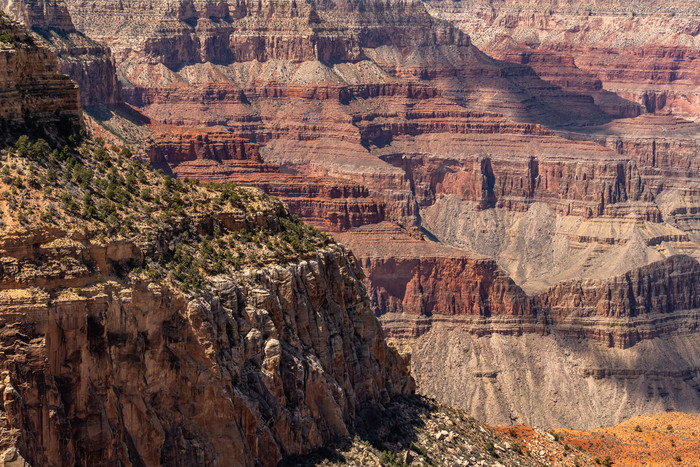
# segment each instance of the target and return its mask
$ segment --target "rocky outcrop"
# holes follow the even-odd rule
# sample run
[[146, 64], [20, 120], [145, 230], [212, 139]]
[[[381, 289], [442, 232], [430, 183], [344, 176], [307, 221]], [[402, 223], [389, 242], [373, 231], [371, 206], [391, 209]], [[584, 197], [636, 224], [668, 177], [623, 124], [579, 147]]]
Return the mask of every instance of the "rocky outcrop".
[[[228, 465], [276, 465], [283, 456], [304, 454], [350, 432], [360, 405], [386, 403], [392, 396], [411, 393], [415, 388], [402, 359], [386, 345], [362, 282], [362, 271], [352, 255], [319, 232], [293, 218], [282, 203], [255, 189], [230, 185], [209, 187], [174, 181], [111, 149], [86, 141], [78, 150], [65, 147], [81, 180], [50, 177], [52, 171], [70, 172], [58, 150], [31, 161], [35, 176], [52, 189], [43, 191], [35, 181], [15, 188], [31, 204], [32, 210], [3, 211], [0, 278], [0, 369], [4, 401], [0, 423], [2, 448], [15, 449], [32, 465], [64, 465], [109, 463], [170, 465], [177, 462]], [[22, 147], [3, 153], [11, 170], [24, 171], [29, 163]], [[109, 189], [81, 174], [95, 173], [105, 160], [111, 165]], [[124, 203], [119, 211], [109, 203], [118, 197]], [[84, 210], [71, 199], [75, 197], [83, 200]]]
[[[320, 232], [294, 218], [282, 203], [255, 189], [174, 181], [104, 142], [59, 134], [58, 149], [24, 140], [3, 149], [5, 206], [0, 213], [0, 424], [0, 449], [4, 463], [25, 461], [31, 465], [276, 465], [285, 456], [305, 454], [349, 433], [363, 404], [381, 405], [395, 396], [411, 394], [416, 388], [403, 359], [387, 346], [362, 282], [363, 272], [351, 253]], [[56, 74], [52, 53], [31, 45], [18, 27], [1, 18], [16, 43], [0, 50], [9, 65], [0, 84], [7, 119], [20, 118], [48, 125], [56, 123], [45, 115], [80, 117], [78, 89], [67, 77]], [[222, 131], [191, 131], [161, 141], [169, 148], [165, 156], [154, 149], [153, 157], [188, 162], [204, 156], [262, 164], [256, 146]], [[103, 179], [94, 175], [109, 167]]]
[[[153, 10], [138, 2], [116, 11], [107, 5], [69, 1], [68, 5], [78, 29], [113, 46], [126, 99], [155, 120], [174, 125], [226, 126], [238, 136], [262, 145], [262, 158], [295, 175], [343, 179], [331, 184], [359, 183], [384, 204], [385, 218], [418, 232], [420, 225], [419, 206], [429, 205], [440, 193], [460, 194], [486, 208], [495, 206], [523, 211], [536, 201], [545, 201], [560, 214], [619, 217], [631, 215], [659, 223], [662, 216], [652, 200], [659, 191], [658, 170], [651, 170], [633, 148], [635, 138], [627, 138], [629, 151], [613, 146], [613, 138], [567, 133], [561, 139], [534, 121], [553, 127], [601, 123], [610, 119], [587, 97], [572, 92], [592, 90], [609, 100], [614, 97], [602, 90], [600, 80], [579, 70], [574, 81], [563, 77], [551, 83], [541, 80], [527, 64], [547, 63], [547, 52], [521, 56], [520, 65], [494, 60], [475, 48], [468, 36], [446, 22], [430, 16], [421, 2], [398, 2], [389, 8], [381, 2], [306, 2], [280, 6], [273, 2], [258, 3], [173, 5]], [[189, 177], [210, 177], [208, 165], [201, 161], [186, 168]], [[302, 215], [319, 219], [322, 207], [298, 204]], [[559, 57], [555, 68], [574, 66], [571, 58]], [[237, 171], [218, 163], [217, 178]], [[358, 223], [331, 224], [333, 229], [353, 227]], [[631, 103], [626, 115], [639, 114]], [[595, 139], [593, 143], [575, 142], [571, 139]], [[261, 175], [259, 183], [264, 184], [269, 175]], [[371, 215], [366, 221], [384, 220]]]
[[91, 106], [100, 104], [115, 105], [122, 103], [122, 99], [114, 65], [109, 48], [97, 43], [76, 30], [64, 0], [16, 1], [4, 0], [0, 2], [0, 9], [3, 9], [40, 36], [45, 44], [58, 55], [58, 71], [67, 75], [79, 85], [83, 106]]
[[677, 256], [629, 272], [622, 276], [603, 281], [581, 280], [562, 282], [545, 292], [534, 297], [533, 305], [538, 312], [547, 314], [548, 320], [556, 326], [558, 333], [575, 335], [596, 340], [608, 340], [609, 344], [624, 348], [630, 347], [644, 339], [652, 339], [660, 336], [697, 333], [700, 304], [698, 296], [700, 265], [696, 260], [686, 256]]
[[2, 16], [0, 20], [0, 82], [0, 124], [5, 135], [11, 136], [8, 131], [13, 129], [14, 138], [23, 133], [42, 134], [46, 136], [55, 135], [58, 127], [68, 131], [79, 124], [82, 114], [78, 89], [71, 80], [57, 72], [57, 63], [55, 54], [45, 49], [37, 47], [32, 38], [17, 24]]
[[[68, 4], [78, 29], [113, 47], [126, 99], [154, 120], [170, 125], [219, 127], [259, 145], [262, 162], [212, 136], [200, 148], [187, 137], [160, 136], [166, 142], [155, 159], [175, 176], [251, 184], [282, 197], [293, 211], [351, 246], [367, 271], [369, 294], [389, 336], [443, 345], [447, 340], [434, 329], [449, 329], [455, 334], [450, 346], [479, 339], [577, 339], [611, 349], [609, 356], [679, 334], [696, 334], [697, 308], [684, 308], [683, 293], [692, 293], [693, 262], [676, 261], [682, 253], [697, 257], [696, 123], [658, 115], [638, 116], [643, 112], [678, 111], [682, 98], [668, 104], [652, 90], [671, 86], [692, 104], [692, 92], [683, 91], [692, 78], [692, 51], [672, 59], [665, 36], [642, 39], [628, 27], [624, 32], [640, 49], [618, 54], [618, 46], [595, 50], [592, 41], [611, 28], [596, 15], [576, 14], [575, 24], [533, 4], [509, 16], [494, 10], [494, 24], [469, 37], [469, 28], [444, 11], [479, 5], [430, 4], [427, 9], [457, 25], [432, 17], [421, 2], [334, 1], [167, 4], [154, 9], [137, 2], [123, 8], [71, 0]], [[652, 302], [646, 315], [630, 304], [641, 297], [623, 295], [624, 287], [640, 287], [648, 280], [678, 291], [678, 309], [657, 308]], [[430, 350], [416, 353], [422, 390], [434, 395], [453, 390], [428, 381]], [[587, 310], [610, 307], [620, 316], [576, 316], [576, 304], [587, 302]], [[627, 374], [635, 368], [598, 365], [597, 356], [588, 367]], [[652, 56], [648, 70], [638, 57], [646, 49]], [[458, 356], [442, 354], [445, 372]], [[679, 273], [684, 278], [675, 285], [661, 278]], [[611, 24], [628, 24], [630, 20], [616, 13]], [[561, 2], [548, 8], [575, 9], [580, 6]], [[606, 66], [581, 65], [580, 55]], [[508, 29], [504, 35], [481, 34], [494, 28]], [[473, 369], [481, 376], [491, 381], [489, 369]], [[485, 6], [473, 21], [482, 21], [490, 7]], [[682, 38], [692, 50], [692, 30]], [[604, 406], [615, 411], [622, 397]], [[612, 57], [627, 57], [629, 63], [613, 62]], [[632, 270], [640, 279], [622, 279]], [[498, 411], [511, 401], [497, 400]], [[211, 141], [217, 154], [203, 148]], [[633, 93], [647, 91], [646, 101]], [[486, 56], [473, 41], [496, 57]], [[668, 70], [679, 68], [678, 80]], [[598, 76], [605, 68], [615, 75]], [[637, 410], [645, 404], [633, 398]]]
[[[534, 202], [545, 202], [556, 212], [563, 215], [575, 215], [589, 217], [623, 217], [632, 211], [641, 219], [657, 222], [662, 220], [657, 206], [652, 203], [653, 194], [644, 184], [635, 164], [623, 159], [617, 159], [610, 153], [599, 151], [601, 156], [587, 160], [575, 156], [563, 157], [531, 156], [530, 158], [501, 156], [476, 156], [453, 159], [441, 159], [434, 157], [412, 158], [384, 158], [404, 167], [421, 196], [418, 202], [424, 206], [433, 205], [438, 197], [446, 195], [455, 195], [466, 201], [474, 202], [480, 209], [497, 207], [515, 211], [526, 210]], [[571, 149], [582, 151], [599, 149], [592, 145], [576, 148]]]
[[[531, 65], [543, 79], [592, 96], [605, 108], [614, 113], [633, 115], [641, 105], [646, 112], [672, 113], [677, 115], [694, 116], [698, 113], [697, 72], [696, 62], [699, 50], [697, 23], [699, 12], [696, 3], [691, 1], [659, 2], [643, 2], [621, 1], [603, 5], [593, 1], [536, 2], [516, 0], [497, 3], [486, 1], [467, 2], [439, 1], [427, 2], [430, 11], [438, 17], [446, 19], [474, 37], [477, 45], [486, 52], [504, 60]], [[612, 100], [599, 90], [601, 86], [605, 90], [614, 92], [618, 97]], [[634, 105], [625, 105], [623, 99]]]
[[[410, 391], [410, 382], [393, 354], [387, 349], [360, 282], [361, 272], [351, 256], [337, 246], [321, 253], [308, 262], [258, 272], [255, 287], [223, 276], [212, 280], [197, 298], [184, 296], [159, 283], [121, 281], [109, 265], [133, 260], [138, 248], [128, 243], [98, 246], [79, 240], [67, 251], [55, 233], [38, 233], [33, 237], [5, 237], [2, 312], [4, 430], [20, 430], [15, 444], [33, 466], [104, 462], [159, 464], [189, 461], [230, 465], [275, 464], [283, 454], [302, 454], [347, 431], [359, 405], [368, 400], [382, 401], [392, 394]], [[39, 248], [52, 265], [62, 254], [73, 267], [73, 275], [51, 275], [18, 278], [8, 264], [11, 258], [23, 271], [36, 259], [32, 253]]]
[[472, 316], [482, 320], [506, 314], [517, 322], [532, 321], [532, 310], [527, 296], [491, 258], [467, 255], [466, 251], [410, 237], [408, 232], [386, 222], [378, 225], [366, 226], [336, 235], [337, 239], [361, 253], [359, 257], [363, 267], [367, 273], [367, 282], [374, 309], [380, 317], [384, 331], [388, 336], [406, 338], [416, 337], [428, 331], [433, 323], [449, 317]]

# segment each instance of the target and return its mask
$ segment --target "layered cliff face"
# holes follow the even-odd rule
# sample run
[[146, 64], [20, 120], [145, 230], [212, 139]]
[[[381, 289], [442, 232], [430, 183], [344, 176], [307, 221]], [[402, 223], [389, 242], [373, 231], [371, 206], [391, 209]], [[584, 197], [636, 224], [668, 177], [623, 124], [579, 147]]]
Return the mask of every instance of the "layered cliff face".
[[115, 105], [122, 103], [120, 88], [109, 48], [94, 41], [76, 30], [66, 4], [61, 0], [19, 1], [4, 0], [0, 2], [0, 9], [2, 9], [39, 35], [44, 43], [58, 55], [58, 72], [65, 74], [78, 83], [81, 93], [81, 101], [84, 106], [91, 106], [100, 104]]
[[[386, 332], [404, 342], [409, 341], [412, 349], [412, 369], [420, 392], [466, 410], [488, 423], [587, 428], [617, 423], [636, 414], [673, 410], [694, 412], [700, 402], [697, 337], [700, 309], [697, 302], [700, 266], [696, 260], [686, 256], [676, 256], [608, 280], [575, 280], [563, 282], [529, 299], [510, 279], [493, 280], [504, 275], [495, 268], [473, 267], [469, 275], [441, 267], [438, 271], [446, 276], [440, 283], [440, 296], [455, 299], [465, 290], [478, 290], [484, 309], [445, 309], [444, 301], [431, 309], [430, 313], [410, 314], [411, 308], [403, 307], [404, 314], [388, 311], [381, 319]], [[430, 282], [423, 272], [428, 261], [423, 257], [422, 267], [410, 266], [411, 282], [428, 294]], [[389, 295], [406, 300], [406, 291], [386, 288]], [[379, 275], [383, 268], [369, 264], [369, 278], [376, 270]], [[380, 275], [377, 282], [381, 285], [387, 284]], [[448, 266], [455, 260], [442, 262]]]
[[43, 134], [46, 138], [55, 135], [59, 127], [64, 131], [70, 131], [72, 127], [79, 125], [82, 114], [78, 89], [70, 79], [57, 73], [56, 56], [51, 52], [37, 46], [33, 37], [2, 13], [0, 20], [0, 133], [4, 137], [9, 137], [13, 134], [30, 133]]
[[[297, 3], [171, 4], [154, 10], [138, 3], [115, 10], [108, 6], [68, 2], [77, 27], [114, 48], [127, 99], [153, 119], [170, 124], [225, 126], [239, 136], [261, 144], [263, 160], [280, 165], [283, 172], [344, 180], [331, 182], [341, 188], [350, 180], [364, 185], [370, 196], [382, 200], [386, 217], [372, 216], [366, 223], [389, 219], [416, 231], [420, 226], [419, 206], [430, 205], [441, 193], [458, 193], [482, 206], [524, 210], [534, 201], [545, 201], [560, 214], [618, 217], [632, 215], [657, 222], [662, 218], [658, 208], [651, 203], [658, 192], [670, 187], [660, 183], [659, 176], [679, 180], [672, 186], [692, 191], [693, 163], [685, 170], [683, 160], [695, 160], [691, 151], [679, 161], [677, 138], [651, 138], [632, 128], [608, 127], [564, 133], [564, 139], [537, 125], [512, 121], [540, 122], [558, 127], [566, 123], [603, 123], [606, 119], [598, 107], [539, 79], [530, 68], [494, 61], [473, 46], [468, 36], [443, 21], [430, 17], [421, 2], [399, 2], [389, 7], [380, 2]], [[202, 163], [183, 170], [190, 176], [223, 177], [228, 169]], [[693, 142], [698, 128], [692, 123], [681, 138]], [[677, 122], [663, 122], [657, 128], [665, 132]], [[319, 209], [306, 207], [310, 219], [318, 217]], [[270, 175], [262, 175], [255, 182], [264, 187]], [[343, 228], [358, 226], [347, 221]]]
[[[122, 150], [72, 134], [61, 134], [50, 143], [23, 136], [0, 152], [2, 167], [0, 218], [0, 318], [1, 376], [0, 445], [5, 463], [26, 461], [31, 465], [276, 465], [284, 456], [305, 454], [349, 433], [363, 404], [384, 404], [397, 395], [413, 393], [414, 384], [405, 367], [405, 361], [387, 347], [362, 282], [363, 273], [354, 257], [329, 237], [293, 218], [284, 204], [258, 190], [229, 184], [201, 186], [199, 182], [174, 181]], [[56, 73], [54, 55], [31, 44], [17, 26], [1, 19], [11, 41], [4, 54], [9, 63], [2, 89], [8, 102], [15, 102], [23, 118], [49, 125], [56, 122], [44, 119], [48, 107], [54, 118], [81, 116], [77, 88], [65, 77]], [[176, 159], [196, 158], [199, 151], [255, 160], [256, 146], [212, 132], [206, 140], [191, 138], [191, 152], [172, 155]], [[5, 106], [8, 128], [18, 118]], [[40, 97], [55, 99], [50, 108]]]
[[[374, 63], [395, 76], [412, 79], [427, 79], [456, 99], [482, 109], [492, 101], [503, 102], [509, 114], [552, 121], [570, 119], [574, 110], [580, 111], [579, 118], [600, 118], [589, 99], [565, 93], [541, 80], [527, 67], [510, 65], [505, 67], [472, 47], [468, 36], [446, 23], [432, 19], [420, 1], [397, 2], [390, 5], [377, 1], [343, 1], [334, 2], [271, 2], [189, 3], [175, 2], [153, 9], [146, 3], [134, 3], [116, 10], [107, 4], [88, 4], [77, 1], [68, 2], [73, 19], [79, 29], [95, 39], [107, 42], [116, 53], [120, 76], [136, 88], [127, 91], [126, 100], [135, 103], [142, 99], [154, 100], [163, 92], [152, 87], [194, 88], [196, 94], [200, 86], [215, 83], [225, 88], [255, 94], [270, 86], [287, 88], [301, 81], [321, 87], [317, 92], [337, 93], [337, 87], [364, 83], [358, 80], [364, 68], [375, 74], [370, 84], [381, 84], [382, 80], [371, 67]], [[322, 63], [355, 64], [339, 74]], [[263, 67], [264, 73], [255, 80], [257, 67], [270, 61], [280, 61], [275, 65]], [[569, 112], [560, 112], [557, 101], [569, 102]]]
[[[664, 113], [618, 88], [557, 49], [538, 48], [523, 39], [500, 36], [487, 44], [502, 61], [486, 56], [471, 40], [486, 48], [482, 29], [472, 30], [442, 11], [446, 4], [424, 6], [421, 2], [208, 2], [111, 5], [70, 0], [68, 6], [78, 29], [113, 48], [126, 100], [150, 118], [150, 159], [176, 177], [252, 184], [284, 199], [293, 211], [351, 246], [366, 270], [370, 297], [388, 335], [410, 339], [417, 347], [414, 369], [424, 392], [459, 403], [484, 417], [501, 416], [512, 404], [521, 419], [543, 409], [556, 388], [546, 387], [541, 406], [527, 408], [526, 393], [495, 399], [492, 413], [476, 407], [491, 381], [451, 368], [460, 359], [447, 355], [432, 369], [431, 345], [445, 344], [444, 328], [455, 334], [451, 347], [472, 354], [457, 344], [479, 339], [516, 339], [536, 333], [577, 342], [554, 348], [582, 345], [581, 358], [602, 371], [603, 380], [575, 380], [596, 390], [615, 386], [608, 377], [608, 345], [618, 349], [630, 363], [643, 346], [664, 338], [673, 346], [676, 326], [695, 334], [697, 317], [680, 306], [692, 287], [684, 281], [672, 313], [649, 302], [649, 316], [642, 316], [621, 289], [633, 283], [611, 278], [642, 270], [638, 284], [675, 265], [678, 254], [697, 258], [700, 225], [698, 205], [697, 123]], [[585, 424], [606, 411], [621, 416], [654, 409], [675, 377], [669, 376], [649, 405], [640, 396], [621, 409], [625, 396], [597, 400], [594, 407], [580, 399]], [[682, 78], [647, 76], [649, 87], [666, 80], [692, 102], [681, 85], [692, 78], [692, 54], [669, 65], [666, 52], [650, 68], [683, 68]], [[582, 44], [595, 39], [609, 26], [591, 14], [587, 23], [577, 25]], [[615, 64], [621, 81], [639, 83], [634, 70], [647, 64], [629, 55], [630, 62]], [[683, 388], [673, 404], [693, 403], [692, 384]], [[565, 412], [554, 411], [541, 424], [569, 422]], [[663, 33], [647, 39], [639, 53], [667, 40]], [[528, 366], [526, 355], [508, 384], [515, 384]], [[696, 355], [678, 350], [678, 356], [694, 369]], [[454, 374], [431, 386], [430, 371]], [[465, 378], [474, 389], [452, 400]], [[692, 106], [668, 106], [680, 115], [692, 115]], [[592, 310], [620, 310], [620, 317], [593, 314]], [[587, 315], [577, 318], [574, 308], [586, 303]], [[570, 281], [583, 279], [604, 282], [574, 286]], [[683, 267], [693, 276], [693, 259]], [[204, 126], [208, 129], [182, 130], [183, 126]], [[692, 43], [693, 31], [679, 40]], [[620, 374], [636, 371], [632, 362]], [[258, 151], [239, 138], [260, 145]], [[545, 23], [536, 14], [530, 23]]]
[[474, 2], [428, 1], [430, 13], [448, 20], [473, 36], [477, 45], [491, 55], [511, 62], [529, 64], [544, 79], [573, 90], [594, 96], [596, 101], [613, 113], [631, 115], [639, 111], [619, 101], [620, 97], [636, 103], [648, 112], [670, 113], [686, 116], [696, 116], [699, 110], [697, 61], [700, 48], [697, 25], [700, 12], [695, 1], [662, 2], [639, 2], [623, 1], [603, 4], [591, 1], [538, 2], [510, 0], [503, 2], [479, 1]]
[[[19, 168], [33, 163], [35, 178], [23, 187], [31, 205], [4, 214], [3, 255], [3, 378], [5, 447], [14, 446], [32, 465], [71, 465], [75, 463], [120, 462], [127, 464], [201, 463], [223, 465], [275, 465], [284, 454], [303, 454], [338, 436], [347, 435], [359, 405], [412, 391], [412, 382], [398, 356], [387, 349], [377, 321], [369, 307], [358, 264], [347, 251], [291, 219], [284, 205], [259, 192], [228, 186], [212, 190], [174, 182], [89, 144], [72, 153], [74, 180], [60, 181], [49, 175], [65, 163], [46, 154], [37, 160], [30, 145], [28, 160], [21, 160], [22, 145], [3, 162]], [[109, 163], [113, 164], [106, 187], [89, 176]], [[38, 182], [54, 188], [42, 194], [34, 188]], [[72, 199], [82, 197], [84, 207]]]

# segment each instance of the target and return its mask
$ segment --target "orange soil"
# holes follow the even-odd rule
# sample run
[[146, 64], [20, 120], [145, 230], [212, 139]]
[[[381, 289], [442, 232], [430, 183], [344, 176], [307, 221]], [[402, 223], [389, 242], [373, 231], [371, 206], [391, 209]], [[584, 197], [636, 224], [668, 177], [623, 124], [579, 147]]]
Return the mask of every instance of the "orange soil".
[[556, 430], [564, 442], [587, 452], [593, 457], [602, 460], [609, 456], [616, 466], [700, 466], [700, 414], [670, 413], [635, 417], [613, 427], [595, 429], [590, 431]]

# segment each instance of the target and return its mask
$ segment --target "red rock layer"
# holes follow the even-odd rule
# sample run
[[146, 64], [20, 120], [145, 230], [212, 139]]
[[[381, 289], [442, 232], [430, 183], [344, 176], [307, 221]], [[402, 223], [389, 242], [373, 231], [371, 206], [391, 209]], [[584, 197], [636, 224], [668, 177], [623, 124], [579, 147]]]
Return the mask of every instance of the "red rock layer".
[[[519, 120], [561, 123], [572, 119], [598, 121], [604, 118], [589, 96], [575, 95], [539, 79], [531, 68], [494, 61], [473, 47], [468, 36], [447, 23], [430, 17], [420, 1], [394, 2], [346, 0], [317, 2], [312, 0], [288, 3], [242, 1], [232, 5], [216, 4], [208, 1], [195, 4], [182, 3], [156, 10], [148, 10], [148, 4], [137, 2], [117, 11], [105, 3], [87, 3], [77, 0], [69, 0], [68, 5], [79, 30], [113, 47], [122, 76], [138, 87], [142, 81], [133, 72], [158, 62], [148, 74], [169, 87], [181, 86], [183, 81], [171, 75], [179, 73], [186, 65], [213, 63], [219, 65], [266, 62], [276, 60], [292, 62], [355, 63], [370, 60], [395, 77], [412, 81], [426, 80], [452, 98], [477, 110], [494, 109]], [[231, 80], [232, 75], [226, 73], [208, 80], [220, 83]], [[127, 97], [132, 104], [139, 105], [137, 100]], [[152, 81], [146, 87], [157, 88]], [[286, 66], [277, 70], [285, 73]]]
[[[596, 338], [600, 340], [609, 339], [609, 343], [621, 347], [628, 347], [644, 339], [648, 339], [675, 332], [697, 332], [700, 313], [700, 264], [694, 259], [687, 256], [675, 256], [663, 261], [654, 263], [609, 280], [581, 280], [565, 281], [534, 297], [533, 306], [539, 310], [546, 311], [553, 323], [560, 323], [559, 332], [568, 331], [580, 336]], [[609, 319], [612, 329], [597, 329], [584, 324], [592, 322], [592, 318]]]
[[562, 51], [535, 50], [525, 47], [521, 47], [503, 39], [507, 43], [489, 44], [488, 53], [495, 58], [505, 61], [529, 66], [536, 72], [539, 77], [564, 89], [578, 93], [590, 95], [598, 106], [606, 112], [613, 115], [627, 117], [638, 116], [648, 108], [645, 103], [640, 104], [632, 100], [628, 100], [604, 89], [602, 82], [597, 75], [589, 71], [584, 71], [577, 67], [575, 61], [575, 56], [567, 54]]
[[[498, 315], [508, 315], [529, 320], [530, 308], [527, 296], [491, 258], [466, 255], [465, 251], [410, 237], [407, 232], [390, 223], [383, 223], [352, 230], [348, 233], [336, 234], [338, 240], [345, 243], [358, 253], [360, 261], [366, 272], [373, 307], [382, 318], [383, 329], [390, 337], [416, 337], [428, 330], [433, 319], [442, 319], [447, 316], [471, 315], [486, 318]], [[395, 320], [396, 314], [408, 314], [400, 318]]]
[[51, 133], [51, 127], [58, 125], [78, 125], [82, 115], [78, 88], [71, 80], [57, 72], [57, 63], [55, 54], [47, 50], [37, 47], [19, 26], [5, 18], [0, 18], [0, 34], [6, 34], [16, 39], [16, 45], [0, 42], [0, 123], [6, 126], [18, 127], [18, 131], [34, 131], [45, 130]]
[[[510, 0], [498, 3], [478, 0], [474, 2], [430, 1], [429, 8], [436, 16], [446, 19], [478, 38], [478, 45], [489, 54], [509, 61], [530, 64], [543, 79], [595, 97], [596, 101], [615, 114], [634, 115], [640, 105], [647, 111], [691, 116], [697, 114], [700, 102], [696, 84], [700, 78], [696, 65], [700, 52], [696, 38], [699, 11], [694, 1], [658, 2], [634, 2], [629, 0], [603, 4], [592, 1], [535, 2], [527, 0]], [[621, 99], [614, 100], [603, 94], [592, 79], [600, 81], [604, 89], [615, 92]], [[625, 106], [624, 100], [635, 104]], [[575, 58], [575, 65], [568, 60]]]
[[293, 212], [317, 227], [334, 232], [383, 221], [385, 217], [385, 203], [371, 196], [365, 187], [342, 180], [316, 177], [303, 177], [280, 172], [279, 165], [263, 162], [257, 144], [235, 137], [230, 131], [200, 128], [188, 128], [158, 124], [152, 124], [154, 139], [147, 150], [152, 164], [169, 170], [177, 177], [198, 179], [204, 182], [231, 182], [260, 188], [269, 194], [283, 199]]
[[[121, 75], [131, 84], [124, 91], [126, 98], [154, 119], [175, 125], [224, 125], [239, 136], [263, 145], [263, 157], [298, 175], [342, 178], [366, 186], [371, 196], [384, 201], [386, 218], [417, 230], [420, 223], [416, 198], [422, 204], [440, 193], [460, 193], [486, 207], [497, 206], [523, 210], [533, 201], [545, 201], [562, 214], [621, 216], [631, 214], [655, 221], [661, 220], [658, 210], [651, 203], [655, 192], [647, 190], [636, 166], [595, 144], [571, 143], [532, 123], [517, 123], [484, 110], [489, 109], [517, 120], [560, 125], [567, 122], [598, 122], [606, 118], [587, 96], [574, 95], [538, 78], [531, 68], [490, 59], [473, 46], [467, 36], [445, 22], [430, 17], [421, 2], [398, 2], [390, 7], [374, 0], [359, 7], [358, 2], [345, 0], [328, 3], [307, 2], [279, 5], [273, 2], [216, 5], [206, 2], [149, 12], [138, 2], [118, 12], [102, 4], [88, 7], [77, 1], [68, 2], [79, 28], [116, 46]], [[580, 72], [577, 81], [579, 88], [600, 90], [599, 81]], [[396, 162], [404, 157], [431, 167], [410, 167], [418, 176], [406, 172], [408, 163]], [[125, 37], [135, 23], [144, 26], [134, 37]], [[319, 219], [320, 209], [299, 206]], [[191, 176], [207, 177], [190, 166]], [[548, 145], [546, 157], [535, 145]], [[135, 21], [125, 19], [128, 12], [138, 15]], [[425, 193], [413, 191], [419, 185], [429, 190]], [[443, 162], [426, 163], [437, 155]], [[449, 162], [459, 151], [458, 164]], [[560, 59], [560, 64], [571, 65], [571, 60]], [[533, 142], [533, 147], [523, 150], [523, 144]]]
[[691, 257], [678, 255], [606, 280], [574, 280], [562, 282], [542, 293], [529, 298], [491, 258], [470, 255], [465, 251], [411, 238], [402, 230], [387, 223], [352, 230], [335, 236], [356, 251], [366, 273], [373, 306], [380, 316], [385, 333], [392, 337], [417, 337], [428, 331], [435, 322], [447, 322], [461, 327], [465, 332], [481, 336], [493, 334], [517, 335], [528, 332], [574, 336], [599, 341], [611, 346], [627, 348], [642, 340], [668, 335], [697, 332], [700, 315], [700, 264]]
[[[300, 181], [247, 161], [234, 163], [235, 155], [215, 163], [186, 150], [187, 156], [174, 155], [169, 167], [179, 176], [251, 182], [285, 198], [296, 212], [326, 228], [340, 231], [366, 224], [379, 231], [376, 221], [387, 220], [403, 225], [417, 239], [420, 226], [419, 207], [431, 205], [441, 194], [457, 195], [480, 206], [524, 210], [533, 202], [545, 202], [561, 215], [636, 217], [658, 223], [663, 218], [655, 197], [666, 188], [659, 182], [665, 166], [682, 181], [683, 161], [694, 159], [690, 153], [672, 156], [674, 142], [660, 150], [658, 160], [649, 161], [647, 142], [627, 133], [618, 147], [600, 128], [559, 137], [536, 122], [559, 128], [568, 124], [601, 124], [611, 119], [593, 104], [593, 99], [609, 99], [606, 104], [627, 115], [637, 115], [638, 108], [603, 92], [600, 78], [576, 68], [574, 60], [550, 50], [521, 55], [517, 64], [492, 59], [478, 50], [465, 33], [427, 14], [422, 2], [341, 1], [259, 2], [173, 4], [151, 11], [140, 1], [118, 11], [103, 2], [95, 4], [72, 0], [68, 3], [79, 28], [114, 46], [121, 75], [129, 83], [125, 97], [151, 117], [168, 124], [222, 126], [260, 145], [264, 161], [278, 165], [281, 172], [314, 179], [292, 189]], [[471, 310], [469, 306], [448, 304], [484, 298], [475, 292], [483, 287], [439, 289], [441, 266], [471, 283], [488, 284], [496, 270], [452, 253], [453, 259], [403, 259], [401, 265], [391, 264], [391, 253], [372, 265], [385, 285], [375, 289], [375, 303], [387, 310]], [[543, 80], [523, 62], [531, 62], [569, 91]], [[359, 241], [355, 249], [362, 258], [368, 258], [368, 246]], [[335, 187], [340, 196], [330, 198], [331, 187]], [[486, 310], [489, 298], [475, 309]], [[390, 283], [390, 275], [403, 277]], [[531, 309], [532, 320], [541, 315]], [[405, 268], [416, 273], [400, 275]], [[420, 248], [407, 242], [405, 248]]]
[[546, 203], [560, 214], [590, 217], [607, 216], [612, 217], [623, 216], [633, 213], [643, 219], [658, 222], [662, 219], [658, 208], [652, 203], [653, 195], [644, 185], [635, 165], [627, 160], [614, 158], [607, 154], [603, 157], [584, 160], [575, 157], [531, 157], [527, 159], [520, 157], [476, 157], [469, 159], [454, 160], [435, 158], [404, 158], [397, 162], [404, 166], [414, 185], [420, 188], [422, 196], [420, 200], [424, 206], [432, 204], [437, 196], [445, 194], [457, 195], [466, 200], [475, 201], [480, 208], [503, 207], [512, 210], [526, 210], [530, 203], [540, 201]]
[[244, 161], [262, 164], [262, 159], [259, 152], [259, 146], [244, 139], [236, 137], [228, 131], [220, 130], [187, 128], [163, 125], [153, 125], [153, 141], [148, 150], [148, 155], [151, 163], [158, 164], [165, 162], [170, 164], [201, 159]]
[[647, 115], [631, 120], [621, 120], [613, 122], [595, 130], [596, 136], [605, 145], [619, 154], [629, 158], [636, 164], [645, 183], [655, 191], [678, 190], [694, 196], [700, 195], [700, 181], [697, 177], [700, 173], [699, 144], [700, 124], [672, 116], [651, 116]]
[[0, 8], [6, 11], [40, 36], [48, 47], [58, 54], [58, 72], [65, 74], [79, 84], [82, 106], [91, 106], [100, 104], [117, 105], [123, 101], [120, 92], [121, 87], [117, 79], [115, 66], [109, 48], [99, 44], [77, 31], [74, 26], [68, 10], [63, 0], [18, 1], [0, 0]]

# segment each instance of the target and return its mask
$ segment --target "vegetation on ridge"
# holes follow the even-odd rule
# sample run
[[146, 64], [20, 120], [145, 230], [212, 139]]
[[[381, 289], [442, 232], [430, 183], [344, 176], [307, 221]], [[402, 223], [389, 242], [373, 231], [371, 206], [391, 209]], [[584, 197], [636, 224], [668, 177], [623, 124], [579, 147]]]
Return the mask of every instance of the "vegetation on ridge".
[[13, 48], [15, 49], [22, 45], [34, 45], [34, 40], [31, 35], [27, 34], [20, 30], [16, 30], [12, 27], [8, 28], [11, 24], [4, 11], [0, 10], [0, 49], [5, 48]]
[[53, 147], [42, 139], [34, 141], [23, 135], [11, 147], [0, 154], [0, 231], [42, 229], [80, 232], [80, 236], [102, 244], [114, 241], [131, 240], [141, 249], [144, 260], [132, 262], [130, 269], [136, 269], [154, 279], [167, 278], [177, 283], [186, 292], [202, 287], [206, 275], [232, 274], [241, 269], [298, 261], [332, 242], [331, 237], [303, 223], [278, 200], [256, 189], [241, 187], [231, 183], [202, 185], [196, 180], [175, 180], [136, 158], [125, 148], [108, 147], [101, 139], [93, 140], [77, 134], [69, 137], [65, 146]]

